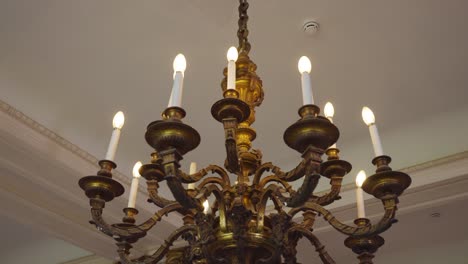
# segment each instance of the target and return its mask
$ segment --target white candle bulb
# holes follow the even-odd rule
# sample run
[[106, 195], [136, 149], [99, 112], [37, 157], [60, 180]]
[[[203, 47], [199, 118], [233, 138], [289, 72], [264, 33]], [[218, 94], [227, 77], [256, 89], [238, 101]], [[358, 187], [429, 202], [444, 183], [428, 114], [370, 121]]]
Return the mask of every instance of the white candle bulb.
[[383, 150], [382, 145], [378, 131], [377, 127], [375, 123], [375, 117], [371, 109], [367, 107], [363, 107], [362, 112], [362, 117], [364, 121], [369, 128], [369, 130], [375, 155], [375, 156], [379, 156], [383, 155]]
[[174, 72], [180, 72], [184, 73], [186, 69], [186, 59], [184, 55], [182, 54], [178, 54], [175, 58], [173, 64], [173, 68]]
[[[195, 174], [197, 170], [197, 166], [196, 162], [192, 162], [191, 161], [189, 174], [191, 175]], [[188, 190], [194, 190], [195, 188], [195, 183], [189, 183], [188, 186]]]
[[235, 89], [236, 79], [236, 63], [238, 56], [238, 52], [236, 48], [234, 47], [230, 47], [227, 53], [228, 66], [227, 83], [227, 89]]
[[357, 187], [356, 192], [357, 208], [358, 214], [358, 218], [365, 218], [365, 214], [364, 199], [363, 194], [362, 185], [366, 179], [366, 176], [365, 171], [362, 170], [357, 174], [356, 179], [356, 185]]
[[371, 125], [375, 124], [375, 116], [370, 108], [369, 108], [365, 106], [362, 110], [362, 118], [366, 125], [370, 126]]
[[208, 199], [207, 201], [206, 199], [203, 203], [204, 210], [204, 214], [208, 214], [210, 208], [209, 203]]
[[325, 104], [324, 111], [325, 117], [326, 117], [332, 122], [333, 122], [332, 119], [334, 115], [334, 108], [332, 103], [328, 102]]
[[[331, 102], [327, 102], [325, 105], [324, 110], [325, 117], [328, 118], [331, 123], [333, 123], [334, 109], [333, 104]], [[336, 143], [329, 147], [332, 148], [336, 148]]]
[[123, 127], [125, 119], [122, 111], [118, 111], [115, 115], [113, 119], [113, 128], [114, 128], [105, 157], [106, 160], [110, 160], [112, 161], [114, 160], [118, 145], [120, 137], [122, 127]]
[[174, 107], [172, 106], [181, 107], [182, 103], [184, 73], [186, 69], [186, 60], [184, 55], [182, 54], [178, 54], [174, 60], [173, 65], [174, 73], [173, 77], [174, 79], [170, 100], [168, 106], [169, 107]]
[[303, 105], [314, 104], [314, 100], [313, 98], [311, 82], [310, 78], [310, 74], [312, 66], [310, 61], [308, 57], [304, 56], [302, 56], [299, 60], [298, 65], [298, 69], [301, 74], [301, 83], [303, 99]]
[[113, 121], [113, 128], [117, 129], [121, 129], [123, 127], [125, 120], [125, 119], [124, 115], [122, 111], [118, 111], [114, 116]]
[[138, 194], [139, 179], [141, 176], [139, 172], [140, 167], [141, 169], [142, 164], [139, 160], [138, 162], [136, 162], [133, 168], [133, 179], [132, 179], [130, 191], [128, 205], [129, 208], [135, 208], [136, 202], [137, 192]]

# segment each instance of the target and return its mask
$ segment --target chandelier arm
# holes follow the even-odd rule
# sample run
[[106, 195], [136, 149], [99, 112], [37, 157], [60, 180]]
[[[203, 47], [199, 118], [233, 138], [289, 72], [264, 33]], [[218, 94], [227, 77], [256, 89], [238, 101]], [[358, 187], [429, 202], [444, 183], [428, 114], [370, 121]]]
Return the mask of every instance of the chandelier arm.
[[[169, 252], [170, 248], [174, 242], [175, 241], [184, 234], [191, 231], [196, 233], [197, 229], [197, 225], [185, 225], [181, 227], [172, 232], [170, 236], [165, 239], [163, 244], [160, 246], [156, 252], [149, 256], [145, 256], [141, 257], [134, 262], [129, 262], [124, 264], [156, 264], [164, 258], [168, 252]], [[128, 254], [124, 257], [128, 260]]]
[[313, 211], [323, 215], [324, 219], [337, 230], [342, 233], [349, 236], [354, 237], [362, 237], [375, 235], [383, 232], [390, 228], [392, 224], [396, 222], [394, 217], [397, 210], [397, 197], [392, 196], [382, 199], [385, 211], [383, 216], [377, 224], [373, 225], [370, 224], [365, 226], [359, 227], [351, 226], [344, 224], [335, 218], [330, 211], [327, 210], [323, 207], [317, 204], [309, 202], [302, 206], [291, 209], [288, 214], [292, 217], [299, 212], [304, 211]]
[[289, 182], [297, 180], [304, 176], [306, 171], [306, 167], [309, 162], [305, 159], [303, 159], [295, 168], [290, 171], [286, 172], [282, 172], [281, 170], [273, 170], [274, 173], [280, 178]]
[[281, 213], [283, 204], [282, 203], [279, 199], [279, 198], [272, 194], [280, 187], [272, 184], [267, 187], [263, 192], [260, 198], [257, 208], [257, 232], [261, 233], [262, 232], [264, 228], [264, 224], [265, 214], [268, 198], [271, 198], [275, 206], [275, 209], [280, 213]]
[[281, 179], [276, 175], [271, 175], [261, 180], [262, 181], [258, 184], [259, 188], [259, 189], [263, 189], [266, 184], [272, 182], [276, 182], [282, 185], [288, 193], [294, 193], [294, 191], [289, 183]]
[[117, 252], [119, 256], [120, 260], [122, 264], [137, 264], [137, 263], [132, 261], [129, 256], [130, 252], [128, 251], [133, 247], [126, 241], [122, 241], [117, 243], [118, 248]]
[[287, 206], [290, 207], [297, 207], [302, 205], [311, 197], [313, 192], [318, 184], [320, 179], [320, 175], [316, 174], [310, 174], [306, 175], [302, 184], [300, 188], [290, 197], [286, 199]]
[[109, 236], [120, 239], [125, 238], [140, 238], [146, 235], [146, 232], [150, 229], [166, 215], [171, 212], [182, 209], [182, 207], [180, 204], [176, 203], [171, 204], [163, 208], [158, 211], [150, 218], [143, 223], [139, 225], [126, 226], [126, 227], [111, 225], [106, 222], [102, 215], [104, 206], [104, 201], [99, 199], [91, 199], [92, 206], [91, 211], [93, 222], [102, 232]]
[[221, 167], [217, 165], [208, 165], [207, 167], [202, 169], [196, 173], [191, 175], [187, 174], [180, 170], [178, 170], [178, 176], [179, 174], [182, 182], [183, 183], [193, 183], [198, 181], [208, 174], [209, 170], [210, 171], [219, 175], [223, 180], [224, 181], [229, 183], [230, 182], [229, 177], [226, 171]]
[[318, 253], [320, 258], [324, 264], [334, 264], [336, 263], [333, 259], [328, 253], [317, 237], [309, 230], [308, 230], [301, 226], [297, 225], [288, 230], [288, 236], [294, 233], [299, 233], [308, 239], [315, 248]]
[[331, 187], [330, 192], [324, 195], [323, 196], [310, 198], [308, 201], [314, 203], [324, 206], [328, 205], [341, 198], [339, 195], [341, 191], [342, 181], [343, 177], [337, 177], [333, 178], [332, 176], [331, 183]]
[[149, 199], [157, 206], [161, 208], [163, 208], [171, 204], [176, 203], [176, 201], [170, 200], [160, 196], [158, 192], [158, 182], [155, 180], [147, 180], [147, 188]]
[[223, 192], [219, 189], [219, 187], [213, 184], [211, 184], [202, 188], [197, 196], [197, 199], [201, 200], [202, 199], [207, 199], [212, 193], [215, 197], [218, 203], [219, 219], [219, 225], [220, 229], [222, 232], [226, 232], [227, 230], [226, 206], [225, 200], [223, 196]]
[[220, 185], [223, 189], [231, 187], [229, 185], [229, 183], [227, 183], [222, 179], [215, 177], [209, 177], [205, 179], [196, 187], [200, 189], [202, 188], [208, 184], [213, 183], [211, 184], [216, 184]]
[[267, 171], [272, 171], [279, 178], [285, 181], [291, 182], [297, 180], [303, 176], [304, 176], [307, 162], [304, 158], [295, 168], [287, 172], [283, 172], [280, 168], [274, 165], [270, 162], [262, 164], [257, 170], [254, 176], [253, 181], [253, 185], [257, 185], [260, 183], [262, 175]]

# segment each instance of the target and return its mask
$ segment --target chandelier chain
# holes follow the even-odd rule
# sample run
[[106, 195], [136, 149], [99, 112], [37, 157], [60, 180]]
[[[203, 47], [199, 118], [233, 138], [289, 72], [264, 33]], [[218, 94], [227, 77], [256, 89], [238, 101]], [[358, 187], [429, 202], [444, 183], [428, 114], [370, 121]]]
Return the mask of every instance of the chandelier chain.
[[248, 36], [249, 32], [247, 27], [247, 23], [249, 18], [247, 11], [249, 7], [247, 0], [239, 0], [240, 4], [238, 9], [239, 11], [239, 17], [238, 24], [239, 28], [237, 33], [239, 40], [239, 45], [238, 49], [241, 53], [244, 52], [248, 54], [250, 50], [251, 46], [248, 40]]

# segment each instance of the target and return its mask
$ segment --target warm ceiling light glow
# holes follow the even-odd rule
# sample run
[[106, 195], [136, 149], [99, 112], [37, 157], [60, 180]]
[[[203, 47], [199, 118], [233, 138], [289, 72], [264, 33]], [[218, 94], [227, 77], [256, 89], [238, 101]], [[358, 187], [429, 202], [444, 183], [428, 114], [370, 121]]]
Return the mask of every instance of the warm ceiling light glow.
[[371, 109], [365, 106], [362, 110], [362, 118], [365, 123], [369, 126], [375, 123], [375, 117]]
[[363, 184], [366, 179], [366, 174], [364, 170], [363, 170], [359, 171], [359, 172], [356, 177], [356, 186], [360, 188], [361, 188]]
[[175, 72], [181, 72], [183, 73], [186, 69], [186, 60], [184, 55], [182, 54], [178, 54], [175, 58], [173, 64], [174, 73]]
[[332, 103], [328, 102], [325, 104], [324, 111], [325, 117], [330, 118], [330, 119], [333, 118], [334, 114], [334, 108]]
[[310, 73], [312, 67], [311, 62], [309, 58], [305, 56], [303, 56], [299, 59], [298, 64], [298, 69], [301, 74], [305, 72]]
[[238, 51], [236, 47], [232, 46], [233, 47], [230, 47], [227, 53], [227, 60], [230, 61], [237, 61], [238, 57]]
[[209, 210], [210, 205], [209, 207], [209, 201], [207, 200], [206, 199], [203, 203], [204, 210], [204, 214], [207, 214]]
[[141, 176], [139, 172], [140, 167], [141, 169], [142, 164], [139, 160], [138, 162], [136, 162], [133, 168], [133, 177], [140, 178], [138, 177], [142, 177]]
[[116, 113], [113, 119], [113, 128], [116, 129], [121, 129], [123, 127], [125, 120], [125, 119], [124, 115], [122, 111], [120, 111]]

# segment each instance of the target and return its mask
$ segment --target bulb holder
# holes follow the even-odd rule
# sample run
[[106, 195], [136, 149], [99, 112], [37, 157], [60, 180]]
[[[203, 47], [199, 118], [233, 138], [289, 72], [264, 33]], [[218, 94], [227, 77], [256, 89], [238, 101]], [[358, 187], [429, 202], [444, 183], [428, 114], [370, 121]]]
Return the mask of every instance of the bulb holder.
[[336, 143], [339, 137], [339, 131], [337, 127], [326, 118], [318, 115], [320, 111], [320, 107], [313, 105], [305, 105], [299, 109], [299, 114], [302, 118], [286, 129], [283, 137], [286, 144], [291, 148], [301, 153], [302, 153], [306, 150], [308, 146], [312, 146], [323, 151], [324, 151], [335, 143]]
[[[372, 254], [376, 252], [382, 245], [384, 245], [385, 241], [382, 237], [377, 235], [366, 237], [349, 237], [344, 241], [345, 246], [351, 249], [355, 253], [359, 255], [366, 254]], [[365, 218], [358, 218], [353, 222], [359, 227], [368, 226], [370, 223], [369, 219]]]
[[248, 104], [238, 98], [238, 91], [229, 89], [224, 92], [224, 98], [214, 103], [211, 109], [212, 116], [219, 122], [221, 122], [225, 119], [230, 118], [235, 118], [239, 124], [240, 123], [243, 122], [249, 118], [250, 114], [250, 108]]
[[351, 171], [352, 167], [352, 166], [349, 162], [342, 160], [336, 159], [332, 159], [334, 160], [330, 160], [323, 162], [320, 166], [320, 174], [327, 178], [331, 179], [333, 177], [343, 177]]
[[388, 196], [392, 197], [397, 197], [401, 195], [410, 185], [412, 181], [410, 176], [405, 173], [397, 171], [393, 171], [388, 165], [391, 161], [391, 158], [388, 156], [382, 155], [384, 156], [379, 156], [373, 159], [373, 164], [377, 166], [377, 169], [375, 174], [368, 177], [364, 182], [362, 186], [363, 190], [367, 193], [372, 195], [379, 199], [383, 199]]
[[162, 114], [164, 120], [154, 121], [147, 126], [147, 130], [145, 134], [145, 138], [148, 144], [152, 147], [159, 153], [169, 149], [174, 148], [182, 155], [194, 149], [199, 145], [201, 140], [198, 132], [190, 126], [182, 123], [181, 119], [185, 116], [185, 111], [179, 107], [169, 107]]
[[87, 176], [79, 179], [79, 186], [84, 190], [87, 197], [91, 199], [102, 199], [108, 202], [121, 195], [124, 193], [124, 187], [120, 183], [113, 179], [108, 177], [102, 176]]
[[155, 163], [152, 163], [148, 164], [143, 164], [139, 171], [141, 176], [147, 180], [156, 180], [159, 182], [163, 181], [165, 174], [161, 164]]

